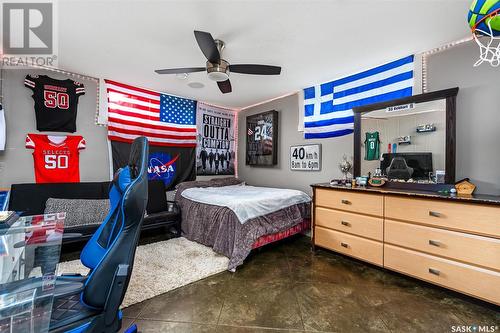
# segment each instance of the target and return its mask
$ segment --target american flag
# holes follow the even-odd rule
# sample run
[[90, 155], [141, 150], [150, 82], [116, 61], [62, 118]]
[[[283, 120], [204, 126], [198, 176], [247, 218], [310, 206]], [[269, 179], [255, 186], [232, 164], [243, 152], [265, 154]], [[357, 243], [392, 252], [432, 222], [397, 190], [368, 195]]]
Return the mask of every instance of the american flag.
[[109, 80], [105, 80], [108, 96], [108, 136], [109, 140], [131, 143], [137, 136], [146, 136], [151, 145], [161, 146], [196, 147], [196, 101], [168, 95], [132, 86]]

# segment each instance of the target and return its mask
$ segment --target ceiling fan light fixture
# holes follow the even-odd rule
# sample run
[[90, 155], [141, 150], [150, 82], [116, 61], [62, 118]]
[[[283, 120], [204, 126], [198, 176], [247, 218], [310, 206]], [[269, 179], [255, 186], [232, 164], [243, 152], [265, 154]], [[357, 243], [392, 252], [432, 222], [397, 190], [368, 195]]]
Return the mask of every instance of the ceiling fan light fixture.
[[218, 82], [226, 81], [229, 77], [229, 64], [226, 60], [220, 59], [219, 63], [215, 63], [207, 62], [207, 74], [209, 79]]
[[229, 77], [229, 76], [227, 73], [223, 72], [212, 71], [214, 72], [208, 72], [208, 78], [211, 80], [219, 82], [224, 81], [226, 81]]

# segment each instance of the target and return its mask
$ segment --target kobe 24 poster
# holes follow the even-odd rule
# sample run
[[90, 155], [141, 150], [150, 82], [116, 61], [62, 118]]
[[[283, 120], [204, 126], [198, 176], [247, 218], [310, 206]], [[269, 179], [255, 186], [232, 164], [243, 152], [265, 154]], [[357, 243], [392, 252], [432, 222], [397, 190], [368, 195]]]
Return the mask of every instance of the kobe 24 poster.
[[247, 138], [246, 143], [246, 165], [255, 165], [268, 166], [277, 164], [277, 151], [278, 129], [278, 111], [268, 111], [259, 114], [248, 116], [246, 119]]

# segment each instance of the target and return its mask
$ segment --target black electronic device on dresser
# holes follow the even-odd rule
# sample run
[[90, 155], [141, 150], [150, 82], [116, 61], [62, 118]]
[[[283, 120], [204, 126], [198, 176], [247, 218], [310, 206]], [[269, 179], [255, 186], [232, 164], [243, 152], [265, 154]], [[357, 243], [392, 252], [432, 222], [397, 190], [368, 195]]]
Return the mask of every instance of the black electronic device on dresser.
[[400, 158], [404, 159], [407, 166], [413, 170], [409, 178], [412, 178], [418, 180], [425, 179], [423, 180], [429, 179], [433, 172], [432, 153], [428, 152], [421, 153], [413, 152], [408, 153], [383, 153], [380, 163], [380, 168], [382, 172], [382, 175], [389, 176], [388, 170], [390, 166], [392, 161], [396, 158]]
[[[9, 205], [9, 210], [19, 212], [22, 216], [44, 214], [46, 207], [46, 203], [49, 198], [66, 199], [82, 199], [105, 200], [109, 199], [109, 192], [110, 182], [83, 182], [81, 183], [14, 184], [11, 187]], [[172, 233], [178, 238], [181, 232], [180, 225], [181, 218], [179, 208], [175, 202], [167, 200], [165, 192], [165, 184], [161, 181], [156, 181], [149, 181], [148, 186], [148, 202], [146, 210], [147, 214], [143, 220], [142, 230], [149, 230], [157, 228], [162, 228]], [[81, 237], [63, 239], [63, 243], [69, 243], [80, 242], [88, 240], [97, 229], [100, 224], [92, 224], [91, 225], [65, 226], [64, 233], [70, 233], [81, 234]]]

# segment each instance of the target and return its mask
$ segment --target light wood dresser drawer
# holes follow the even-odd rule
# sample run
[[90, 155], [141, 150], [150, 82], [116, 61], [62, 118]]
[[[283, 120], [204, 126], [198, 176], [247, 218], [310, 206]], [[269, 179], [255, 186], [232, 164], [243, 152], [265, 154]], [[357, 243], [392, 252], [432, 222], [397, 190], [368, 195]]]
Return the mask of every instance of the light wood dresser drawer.
[[388, 243], [433, 254], [500, 271], [500, 239], [491, 238], [440, 229], [407, 223], [394, 221], [385, 219], [385, 242]]
[[315, 196], [315, 202], [316, 206], [324, 207], [359, 213], [378, 216], [383, 216], [383, 196], [374, 194], [354, 193], [355, 192], [321, 189], [316, 189]]
[[382, 266], [383, 264], [383, 243], [340, 232], [320, 227], [316, 227], [314, 236], [315, 238], [315, 244], [334, 251], [341, 253]]
[[315, 213], [316, 225], [340, 231], [345, 232], [380, 241], [383, 241], [383, 219], [378, 217], [374, 217], [325, 208], [317, 207]]
[[385, 201], [385, 217], [392, 219], [415, 222], [448, 229], [469, 232], [494, 237], [500, 237], [500, 207], [476, 204], [456, 203], [439, 200], [409, 198], [405, 198], [390, 196], [386, 196]]
[[437, 257], [385, 244], [384, 247], [384, 267], [406, 274], [443, 286], [498, 304], [500, 304], [500, 273]]

